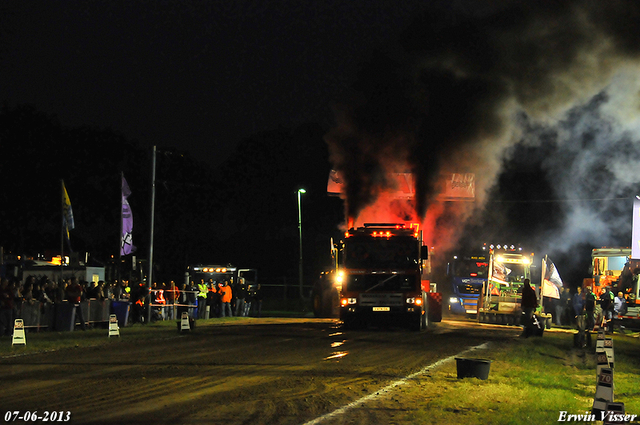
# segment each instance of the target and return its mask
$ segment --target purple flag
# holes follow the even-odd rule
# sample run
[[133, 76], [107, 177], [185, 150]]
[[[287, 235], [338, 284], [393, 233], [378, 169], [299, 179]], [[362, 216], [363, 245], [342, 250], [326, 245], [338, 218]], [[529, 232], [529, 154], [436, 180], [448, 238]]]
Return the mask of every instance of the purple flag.
[[133, 219], [131, 209], [127, 199], [131, 192], [127, 183], [123, 175], [122, 180], [122, 210], [121, 214], [122, 220], [121, 249], [121, 255], [131, 254], [136, 249], [132, 242]]

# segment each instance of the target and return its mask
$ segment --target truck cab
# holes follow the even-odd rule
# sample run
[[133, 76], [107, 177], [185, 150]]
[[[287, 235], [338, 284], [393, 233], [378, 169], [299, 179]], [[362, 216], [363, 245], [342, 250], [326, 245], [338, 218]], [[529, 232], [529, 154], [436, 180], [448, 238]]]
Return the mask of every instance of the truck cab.
[[435, 307], [430, 315], [430, 305], [433, 305], [430, 282], [423, 275], [423, 262], [428, 258], [428, 250], [422, 246], [420, 233], [417, 224], [365, 224], [363, 228], [351, 228], [345, 235], [342, 262], [340, 268], [343, 274], [340, 295], [340, 317], [346, 327], [355, 327], [360, 325], [397, 323], [407, 325], [416, 330], [426, 329], [431, 321], [440, 321], [441, 313]]
[[449, 303], [449, 310], [451, 314], [465, 316], [472, 316], [475, 318], [478, 312], [478, 303], [483, 287], [487, 281], [489, 261], [488, 253], [482, 252], [476, 253], [454, 255], [447, 264], [446, 278], [450, 292]]

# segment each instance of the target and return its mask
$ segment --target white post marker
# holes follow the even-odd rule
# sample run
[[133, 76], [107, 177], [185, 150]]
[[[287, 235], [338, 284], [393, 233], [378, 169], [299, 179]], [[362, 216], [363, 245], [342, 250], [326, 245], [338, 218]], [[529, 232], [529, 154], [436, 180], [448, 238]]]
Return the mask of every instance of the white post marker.
[[602, 350], [597, 351], [596, 354], [597, 363], [596, 376], [596, 382], [597, 384], [602, 369], [606, 368], [610, 368], [608, 358], [604, 350], [600, 349]]
[[181, 321], [181, 326], [180, 330], [183, 331], [183, 330], [190, 331], [189, 318], [189, 317], [187, 312], [182, 312]]
[[613, 342], [612, 338], [606, 338], [603, 342], [604, 350], [607, 356], [607, 358], [611, 368], [612, 370], [614, 367], [614, 355]]
[[[625, 412], [624, 403], [617, 403], [611, 402], [607, 404], [606, 413], [604, 418], [603, 425], [624, 424], [629, 423], [625, 418]], [[627, 415], [627, 420], [629, 417]]]
[[607, 404], [614, 401], [613, 396], [613, 370], [610, 368], [603, 368], [598, 377], [598, 381], [592, 411], [605, 411], [607, 408]]
[[109, 324], [109, 332], [108, 337], [115, 336], [120, 336], [118, 323], [116, 314], [112, 314], [110, 315]]
[[26, 339], [25, 335], [23, 319], [15, 319], [14, 324], [14, 330], [12, 340], [12, 345], [26, 345]]

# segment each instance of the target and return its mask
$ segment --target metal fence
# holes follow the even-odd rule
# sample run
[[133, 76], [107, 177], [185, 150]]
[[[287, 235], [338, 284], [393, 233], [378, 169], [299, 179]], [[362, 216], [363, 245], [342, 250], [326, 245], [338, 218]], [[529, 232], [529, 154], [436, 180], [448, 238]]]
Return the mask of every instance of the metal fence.
[[[29, 328], [39, 330], [71, 330], [75, 324], [80, 324], [75, 319], [75, 304], [66, 302], [58, 303], [37, 302], [31, 303], [22, 301], [17, 303], [15, 315], [23, 320], [25, 328]], [[89, 324], [104, 323], [108, 323], [110, 314], [114, 314], [114, 308], [112, 300], [104, 300], [91, 299], [80, 302], [85, 322]]]

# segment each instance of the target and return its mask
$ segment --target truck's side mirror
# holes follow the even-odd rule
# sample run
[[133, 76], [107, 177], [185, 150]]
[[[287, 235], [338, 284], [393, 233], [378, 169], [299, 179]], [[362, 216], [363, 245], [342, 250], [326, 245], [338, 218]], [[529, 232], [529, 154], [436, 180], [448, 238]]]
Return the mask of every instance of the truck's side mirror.
[[423, 260], [427, 260], [429, 255], [428, 246], [421, 246], [421, 259]]

